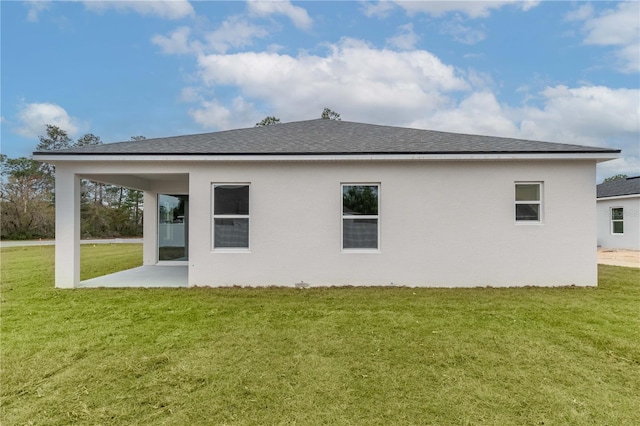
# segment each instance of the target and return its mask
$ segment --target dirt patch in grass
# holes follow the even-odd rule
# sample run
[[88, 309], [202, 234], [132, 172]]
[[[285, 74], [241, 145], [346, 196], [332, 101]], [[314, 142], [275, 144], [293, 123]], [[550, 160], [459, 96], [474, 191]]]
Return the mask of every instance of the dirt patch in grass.
[[640, 268], [640, 251], [621, 249], [608, 249], [598, 248], [598, 264], [617, 266]]

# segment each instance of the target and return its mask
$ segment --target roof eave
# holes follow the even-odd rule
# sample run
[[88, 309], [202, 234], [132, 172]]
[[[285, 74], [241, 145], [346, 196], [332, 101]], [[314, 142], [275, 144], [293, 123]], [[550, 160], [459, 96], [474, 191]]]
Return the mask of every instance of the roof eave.
[[615, 195], [609, 196], [605, 196], [597, 197], [597, 201], [612, 200], [626, 199], [633, 198], [638, 198], [640, 197], [640, 193], [632, 193], [634, 194]]
[[619, 158], [620, 150], [599, 151], [505, 152], [416, 152], [394, 153], [387, 152], [377, 153], [368, 152], [362, 153], [226, 153], [218, 154], [184, 153], [173, 154], [159, 153], [76, 153], [50, 152], [34, 152], [32, 159], [43, 162], [67, 162], [86, 161], [90, 162], [101, 161], [113, 162], [120, 161], [183, 161], [190, 162], [213, 161], [349, 161], [436, 160], [549, 160], [553, 159], [570, 160], [594, 160], [598, 162]]

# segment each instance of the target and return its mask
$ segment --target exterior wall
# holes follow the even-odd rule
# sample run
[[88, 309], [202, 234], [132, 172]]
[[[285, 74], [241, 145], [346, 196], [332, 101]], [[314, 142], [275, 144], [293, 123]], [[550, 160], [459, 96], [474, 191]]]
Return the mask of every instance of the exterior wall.
[[[316, 285], [492, 286], [559, 285], [593, 286], [597, 284], [595, 184], [595, 161], [487, 161], [345, 162], [221, 163], [195, 164], [191, 167], [189, 181], [190, 207], [190, 241], [189, 284], [193, 286], [268, 285], [292, 286], [301, 282]], [[380, 183], [380, 251], [375, 253], [350, 253], [341, 251], [341, 183]], [[248, 183], [250, 187], [250, 251], [233, 252], [212, 251], [212, 183]], [[516, 224], [514, 218], [514, 181], [543, 181], [543, 224]]]
[[[596, 247], [595, 160], [507, 161], [399, 161], [208, 162], [168, 162], [109, 162], [57, 163], [61, 185], [58, 196], [67, 191], [79, 197], [78, 176], [100, 176], [108, 182], [112, 176], [130, 180], [135, 188], [145, 190], [145, 223], [144, 264], [157, 263], [157, 229], [156, 198], [158, 193], [189, 194], [189, 284], [193, 286], [266, 285], [293, 286], [300, 281], [313, 285], [500, 286], [522, 286], [597, 285]], [[341, 251], [341, 183], [380, 183], [380, 250], [375, 253], [350, 253]], [[236, 252], [212, 251], [212, 183], [250, 183], [250, 250]], [[79, 208], [74, 215], [58, 218], [65, 230], [58, 236], [64, 239], [56, 259], [56, 286], [76, 286], [79, 273], [78, 258]], [[514, 218], [514, 185], [516, 181], [543, 181], [543, 219], [541, 224], [516, 224]], [[68, 215], [74, 202], [63, 207]]]
[[[597, 200], [597, 227], [598, 245], [604, 248], [613, 249], [623, 249], [640, 250], [640, 195], [633, 197], [616, 197], [601, 199]], [[610, 210], [616, 207], [623, 207], [623, 212], [624, 234], [612, 234]]]

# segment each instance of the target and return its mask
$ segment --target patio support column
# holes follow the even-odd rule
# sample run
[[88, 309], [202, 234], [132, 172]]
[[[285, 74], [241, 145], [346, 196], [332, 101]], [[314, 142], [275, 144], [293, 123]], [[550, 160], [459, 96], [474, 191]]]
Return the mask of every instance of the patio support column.
[[143, 218], [143, 265], [156, 265], [158, 261], [158, 216], [157, 193], [150, 191], [143, 191], [143, 198], [144, 207]]
[[55, 172], [55, 237], [56, 241], [55, 248], [55, 288], [75, 288], [80, 282], [80, 178], [71, 170], [63, 165], [57, 165]]

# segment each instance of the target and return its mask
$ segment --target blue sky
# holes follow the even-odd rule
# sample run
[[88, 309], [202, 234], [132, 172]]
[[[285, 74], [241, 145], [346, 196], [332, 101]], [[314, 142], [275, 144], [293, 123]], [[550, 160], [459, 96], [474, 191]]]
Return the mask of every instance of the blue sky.
[[284, 122], [318, 118], [324, 106], [339, 112], [344, 120], [620, 148], [624, 158], [598, 165], [598, 179], [618, 173], [640, 175], [640, 2], [540, 2], [536, 1], [452, 2], [381, 2], [175, 1], [49, 1], [1, 2], [1, 152], [12, 157], [31, 155], [47, 122], [66, 129], [74, 139], [91, 132], [108, 142], [126, 140], [135, 135], [153, 137], [250, 127], [268, 115], [275, 115]]

